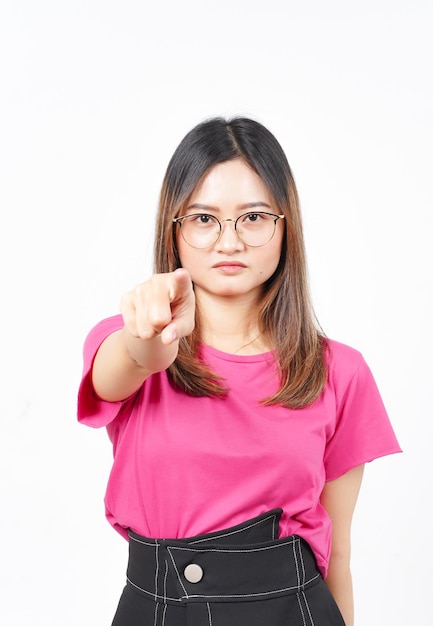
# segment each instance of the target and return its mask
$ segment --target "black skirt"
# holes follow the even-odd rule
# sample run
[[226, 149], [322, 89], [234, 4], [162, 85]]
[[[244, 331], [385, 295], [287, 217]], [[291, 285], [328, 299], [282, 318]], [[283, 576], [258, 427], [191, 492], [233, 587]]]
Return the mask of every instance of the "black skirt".
[[278, 540], [278, 525], [283, 510], [276, 509], [239, 525], [217, 532], [179, 540], [151, 539], [130, 532], [127, 581], [111, 626], [345, 626], [341, 614], [318, 569], [314, 555], [306, 542], [296, 534]]

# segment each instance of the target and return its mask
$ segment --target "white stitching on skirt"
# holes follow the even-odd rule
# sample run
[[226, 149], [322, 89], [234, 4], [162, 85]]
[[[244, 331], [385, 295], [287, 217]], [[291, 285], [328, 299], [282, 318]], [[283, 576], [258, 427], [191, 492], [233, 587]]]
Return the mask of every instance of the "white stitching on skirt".
[[167, 586], [168, 568], [168, 563], [166, 559], [165, 560], [165, 565], [164, 584], [163, 582], [164, 588], [164, 602], [166, 601], [167, 595]]
[[300, 579], [298, 561], [296, 551], [296, 543], [298, 543], [294, 541], [292, 545], [294, 559], [296, 570], [297, 579], [298, 585], [298, 589], [300, 586]]
[[209, 626], [212, 626], [212, 619], [210, 605], [208, 601], [207, 606], [209, 621]]
[[149, 546], [154, 547], [155, 547], [155, 542], [144, 541], [135, 537], [130, 534], [129, 535], [129, 539], [138, 543]]
[[[265, 551], [281, 547], [287, 545], [293, 545], [293, 551], [295, 560], [297, 565], [295, 548], [295, 544], [299, 541], [296, 538], [285, 541], [282, 541], [277, 544], [263, 547], [242, 549], [218, 548], [206, 547], [205, 552], [230, 553], [238, 553], [243, 554], [247, 553]], [[167, 546], [168, 551], [174, 550], [183, 551], [187, 551], [199, 553], [204, 552], [201, 550], [192, 548], [188, 544], [184, 546]]]
[[167, 550], [173, 563], [179, 582], [185, 594], [186, 599], [187, 598], [189, 597], [187, 592], [184, 586], [177, 567], [175, 560], [171, 552], [170, 546], [169, 548], [167, 545]]
[[[196, 544], [201, 542], [218, 539], [229, 536], [241, 533], [244, 531], [254, 527], [261, 524], [269, 519], [273, 519], [274, 528], [276, 523], [276, 513], [260, 520], [243, 527], [239, 529], [233, 531], [227, 532], [217, 535], [212, 535], [211, 537], [203, 538], [189, 542], [190, 545]], [[274, 531], [274, 539], [275, 537], [275, 529]]]
[[[230, 599], [235, 598], [262, 597], [299, 589], [297, 585], [294, 586], [282, 588], [269, 591], [246, 594], [226, 594], [220, 595], [200, 594], [188, 595], [185, 591], [186, 595], [179, 598], [166, 597], [166, 600], [178, 602], [182, 602], [186, 599], [201, 598], [217, 599], [230, 598]], [[127, 580], [131, 585], [144, 593], [154, 597], [154, 593], [144, 589], [133, 582], [128, 577]], [[319, 573], [305, 583], [308, 584], [321, 576]], [[164, 600], [163, 596], [158, 596], [157, 600]]]
[[298, 540], [297, 545], [302, 571], [302, 587], [306, 586], [305, 585], [305, 582], [306, 574], [304, 561], [302, 551], [301, 542], [299, 541]]
[[[225, 594], [221, 595], [199, 594], [192, 594], [187, 596], [188, 599], [199, 598], [220, 599], [227, 598], [231, 599], [234, 598], [241, 598], [256, 597], [269, 596], [275, 594], [299, 589], [298, 585], [288, 587], [261, 592], [246, 594]], [[307, 580], [307, 584], [311, 582], [320, 577], [320, 574], [318, 574], [308, 581]]]
[[[130, 578], [126, 577], [127, 582], [137, 589], [155, 599], [155, 596], [154, 592], [151, 592], [141, 587], [132, 581]], [[165, 599], [168, 600], [181, 603], [183, 602], [185, 598], [184, 597], [174, 598], [167, 596]], [[157, 595], [156, 600], [163, 601], [164, 601], [164, 596]]]
[[275, 532], [279, 530], [279, 526], [277, 523], [276, 514], [275, 516], [274, 514], [273, 519], [272, 538], [275, 539], [278, 537], [278, 532]]
[[156, 560], [155, 575], [155, 601], [156, 601], [158, 594], [158, 584], [159, 564], [158, 555], [159, 545], [157, 541], [156, 542], [156, 547], [155, 556]]
[[[276, 514], [274, 514], [236, 530], [206, 537], [191, 541], [187, 542], [190, 544], [194, 544], [206, 541], [218, 539], [224, 537], [241, 533], [245, 530], [247, 530], [263, 523], [269, 520], [269, 519], [273, 519], [273, 523], [274, 529], [273, 536], [275, 539]], [[155, 542], [145, 541], [134, 536], [129, 533], [129, 539], [138, 543], [149, 546], [154, 547], [157, 540]], [[182, 541], [182, 539], [173, 539], [173, 541]], [[190, 539], [187, 536], [186, 540]]]
[[314, 622], [311, 611], [309, 606], [307, 597], [304, 591], [301, 591], [307, 609], [311, 624], [311, 626], [314, 626]]
[[302, 607], [301, 598], [300, 600], [300, 595], [298, 592], [297, 597], [298, 603], [304, 626], [306, 626], [306, 624], [304, 612]]

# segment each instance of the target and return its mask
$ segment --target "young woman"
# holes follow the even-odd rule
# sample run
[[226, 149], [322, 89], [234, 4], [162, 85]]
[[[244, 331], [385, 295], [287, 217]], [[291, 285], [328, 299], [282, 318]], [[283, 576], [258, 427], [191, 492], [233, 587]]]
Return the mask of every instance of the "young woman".
[[107, 520], [130, 542], [127, 581], [112, 625], [116, 626], [324, 626], [353, 625], [353, 602], [350, 569], [350, 529], [365, 462], [400, 450], [373, 378], [360, 352], [323, 336], [315, 320], [308, 293], [305, 253], [297, 191], [287, 159], [275, 137], [257, 121], [243, 118], [228, 120], [217, 118], [202, 122], [186, 135], [172, 157], [163, 182], [157, 220], [154, 275], [121, 298], [121, 313], [98, 324], [87, 336], [78, 411], [80, 421], [94, 427], [106, 426], [114, 448], [114, 461], [105, 498]]

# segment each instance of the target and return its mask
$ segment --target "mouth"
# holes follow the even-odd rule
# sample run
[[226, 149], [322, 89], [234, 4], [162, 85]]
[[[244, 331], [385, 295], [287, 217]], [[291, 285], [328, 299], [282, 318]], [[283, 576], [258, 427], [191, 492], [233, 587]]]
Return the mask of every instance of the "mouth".
[[221, 261], [212, 266], [214, 270], [215, 269], [225, 274], [236, 274], [241, 272], [247, 267], [243, 263], [230, 261]]
[[222, 261], [213, 265], [213, 268], [226, 267], [236, 267], [243, 268], [247, 267], [242, 263], [240, 262], [226, 261]]

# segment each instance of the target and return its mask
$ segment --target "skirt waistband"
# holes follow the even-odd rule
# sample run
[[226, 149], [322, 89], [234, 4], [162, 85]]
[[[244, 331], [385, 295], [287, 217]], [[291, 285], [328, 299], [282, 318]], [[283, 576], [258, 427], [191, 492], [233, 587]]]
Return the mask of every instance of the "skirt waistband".
[[183, 539], [153, 539], [144, 537], [130, 531], [129, 556], [127, 575], [128, 583], [139, 593], [157, 602], [172, 604], [199, 602], [229, 602], [258, 600], [297, 593], [321, 580], [314, 555], [306, 542], [296, 534], [278, 540], [278, 523], [282, 513], [282, 509], [275, 509], [236, 526], [216, 532]]

